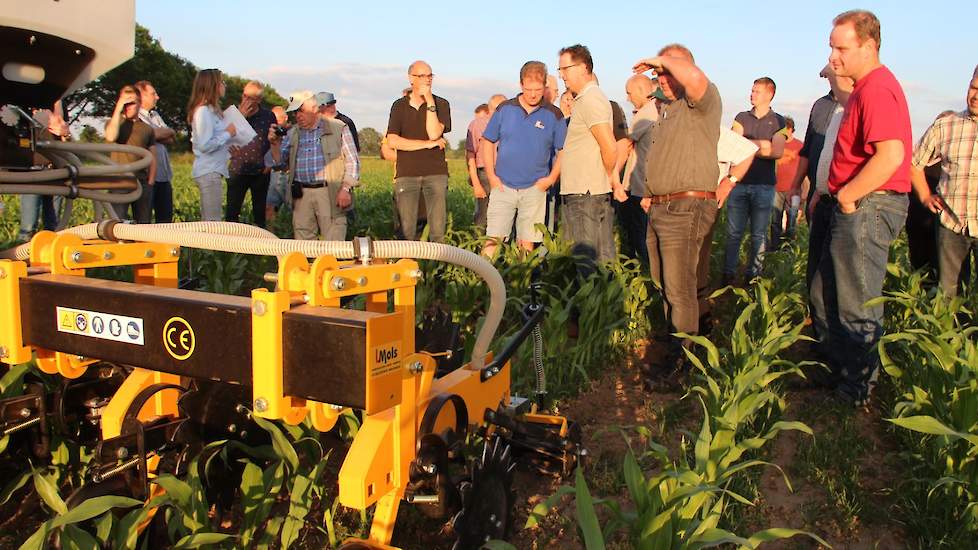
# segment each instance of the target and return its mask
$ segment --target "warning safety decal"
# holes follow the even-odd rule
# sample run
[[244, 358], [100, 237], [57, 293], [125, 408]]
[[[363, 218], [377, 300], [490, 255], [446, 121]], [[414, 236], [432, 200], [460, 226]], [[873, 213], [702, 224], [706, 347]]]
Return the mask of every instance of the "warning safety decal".
[[144, 346], [144, 332], [143, 319], [57, 306], [56, 311], [58, 331], [73, 334]]

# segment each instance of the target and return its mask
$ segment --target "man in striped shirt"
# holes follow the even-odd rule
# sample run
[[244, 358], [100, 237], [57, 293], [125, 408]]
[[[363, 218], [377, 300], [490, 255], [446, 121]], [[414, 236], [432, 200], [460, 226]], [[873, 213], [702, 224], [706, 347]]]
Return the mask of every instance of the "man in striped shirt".
[[[959, 289], [962, 269], [971, 252], [978, 247], [978, 67], [976, 67], [967, 92], [967, 109], [936, 120], [922, 137], [914, 152], [911, 170], [911, 179], [914, 189], [922, 204], [940, 216], [940, 224], [937, 230], [938, 268], [941, 289], [950, 296], [956, 295]], [[924, 167], [938, 161], [942, 164], [937, 194], [931, 193], [924, 176]]]

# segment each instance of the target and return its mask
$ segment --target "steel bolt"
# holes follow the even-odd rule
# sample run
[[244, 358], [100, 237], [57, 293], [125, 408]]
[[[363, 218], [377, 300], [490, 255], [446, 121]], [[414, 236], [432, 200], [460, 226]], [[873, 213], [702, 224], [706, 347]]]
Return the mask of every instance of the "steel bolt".
[[178, 256], [179, 252], [179, 249], [177, 248], [171, 248], [170, 253], [171, 256], [174, 257]]
[[116, 454], [117, 458], [121, 460], [128, 458], [129, 454], [128, 449], [124, 447], [121, 447], [117, 449]]
[[395, 282], [399, 282], [401, 278], [400, 274], [398, 273], [394, 273], [392, 276], [392, 281]]
[[345, 289], [346, 285], [346, 279], [341, 277], [336, 278], [332, 279], [331, 284], [333, 290], [341, 291]]
[[240, 438], [242, 439], [246, 439], [248, 435], [248, 433], [246, 430], [242, 430], [239, 435]]
[[415, 269], [411, 270], [408, 274], [410, 278], [416, 279], [421, 279], [423, 276], [423, 272], [419, 269]]
[[71, 258], [73, 262], [77, 263], [81, 261], [82, 256], [80, 251], [76, 251], [72, 253]]
[[260, 397], [254, 401], [254, 407], [257, 412], [264, 412], [268, 410], [268, 402], [264, 397]]
[[344, 407], [340, 405], [331, 404], [329, 405], [331, 409], [339, 411], [343, 410]]
[[247, 408], [242, 404], [239, 403], [235, 408], [235, 412], [239, 414], [246, 415], [248, 412]]
[[417, 361], [410, 364], [408, 368], [412, 374], [419, 374], [423, 371], [423, 367], [421, 362]]
[[103, 259], [106, 260], [111, 260], [114, 256], [112, 252], [110, 251], [105, 251], [103, 255]]
[[228, 432], [232, 434], [236, 432], [237, 431], [237, 427], [236, 425], [232, 423], [233, 424], [229, 424], [227, 428]]
[[0, 279], [2, 279], [6, 277], [6, 272], [2, 269], [0, 269]]
[[361, 286], [366, 286], [368, 281], [367, 277], [363, 276], [362, 276], [360, 277], [359, 277], [357, 283]]
[[489, 521], [493, 523], [496, 521], [496, 515], [494, 514], [490, 514]]
[[6, 358], [9, 356], [9, 352], [6, 346], [0, 346], [0, 358]]
[[146, 250], [144, 256], [147, 258], [152, 258], [155, 256], [155, 252], [151, 249], [147, 249], [149, 250]]
[[267, 311], [267, 305], [263, 300], [259, 300], [254, 303], [252, 308], [253, 312], [256, 316], [263, 316]]
[[19, 414], [22, 418], [27, 418], [31, 416], [31, 411], [30, 409], [25, 407], [25, 408], [20, 409]]

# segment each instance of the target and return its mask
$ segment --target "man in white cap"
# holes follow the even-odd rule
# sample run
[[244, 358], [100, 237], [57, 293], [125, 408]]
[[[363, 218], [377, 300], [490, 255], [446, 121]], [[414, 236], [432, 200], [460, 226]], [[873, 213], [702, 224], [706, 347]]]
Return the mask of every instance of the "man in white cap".
[[293, 226], [296, 239], [311, 240], [316, 238], [317, 232], [326, 240], [346, 240], [347, 213], [352, 203], [352, 188], [359, 184], [359, 159], [350, 130], [343, 122], [319, 116], [320, 103], [311, 90], [292, 93], [286, 112], [295, 112], [296, 123], [283, 138], [276, 133], [277, 125], [273, 125], [268, 134], [275, 161], [280, 164], [284, 155], [288, 168], [289, 185], [293, 199]]
[[318, 92], [316, 97], [320, 105], [320, 114], [324, 117], [341, 121], [348, 127], [352, 135], [357, 152], [359, 153], [360, 147], [358, 133], [357, 129], [352, 119], [337, 110], [335, 95], [331, 92]]

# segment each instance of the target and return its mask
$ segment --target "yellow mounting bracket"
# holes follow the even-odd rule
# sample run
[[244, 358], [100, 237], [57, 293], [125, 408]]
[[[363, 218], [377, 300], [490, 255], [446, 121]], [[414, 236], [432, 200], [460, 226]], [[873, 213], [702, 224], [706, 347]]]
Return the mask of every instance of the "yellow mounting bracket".
[[27, 268], [25, 262], [9, 260], [0, 260], [0, 305], [0, 338], [0, 361], [12, 365], [28, 362], [32, 357], [32, 349], [23, 345], [20, 304], [20, 279], [27, 276]]

